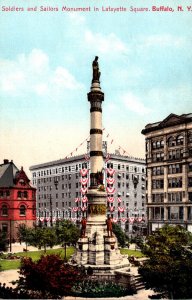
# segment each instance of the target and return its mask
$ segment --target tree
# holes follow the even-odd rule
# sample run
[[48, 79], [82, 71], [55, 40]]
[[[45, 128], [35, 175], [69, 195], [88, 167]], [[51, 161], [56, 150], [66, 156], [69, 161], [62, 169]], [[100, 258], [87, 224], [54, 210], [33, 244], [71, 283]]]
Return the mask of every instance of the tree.
[[37, 227], [33, 229], [33, 237], [31, 241], [31, 245], [32, 245], [39, 248], [43, 247], [44, 249], [45, 254], [46, 252], [47, 246], [52, 247], [57, 244], [57, 239], [55, 229], [52, 227]]
[[0, 251], [6, 251], [8, 247], [7, 237], [7, 233], [4, 232], [0, 230]]
[[83, 280], [84, 276], [79, 268], [75, 267], [69, 265], [64, 263], [62, 259], [57, 255], [50, 255], [42, 256], [37, 262], [33, 262], [31, 258], [23, 258], [20, 270], [20, 276], [18, 282], [17, 281], [18, 287], [17, 285], [18, 290], [27, 291], [40, 291], [45, 299], [48, 293], [56, 299], [60, 298], [62, 296], [71, 294], [71, 289], [73, 285], [81, 280]]
[[65, 253], [64, 256], [64, 260], [66, 260], [66, 245], [70, 243], [75, 245], [80, 236], [80, 231], [78, 227], [75, 224], [68, 220], [60, 220], [62, 221], [57, 221], [55, 228], [58, 242], [64, 244]]
[[129, 239], [127, 235], [126, 235], [118, 224], [113, 223], [113, 232], [116, 236], [119, 244], [120, 244], [121, 247], [125, 247], [126, 245], [129, 241]]
[[158, 292], [166, 294], [169, 298], [176, 299], [180, 298], [184, 299], [192, 297], [192, 252], [190, 248], [192, 244], [192, 234], [187, 231], [182, 226], [169, 226], [167, 225], [157, 230], [149, 237], [142, 249], [142, 252], [150, 258], [139, 268], [139, 272], [142, 276], [148, 288], [151, 288]]
[[21, 224], [20, 226], [19, 224], [18, 231], [18, 236], [19, 240], [25, 242], [26, 244], [26, 249], [27, 251], [27, 246], [32, 243], [33, 237], [33, 228], [30, 228], [25, 225], [26, 224]]

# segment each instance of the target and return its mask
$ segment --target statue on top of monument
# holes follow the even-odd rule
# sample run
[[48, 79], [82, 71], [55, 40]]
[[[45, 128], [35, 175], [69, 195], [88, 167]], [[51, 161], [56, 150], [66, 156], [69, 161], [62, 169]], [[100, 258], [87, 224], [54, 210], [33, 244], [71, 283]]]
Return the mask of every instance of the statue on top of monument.
[[94, 81], [99, 81], [101, 73], [100, 74], [98, 60], [98, 56], [95, 56], [95, 58], [92, 64], [93, 72], [92, 84]]

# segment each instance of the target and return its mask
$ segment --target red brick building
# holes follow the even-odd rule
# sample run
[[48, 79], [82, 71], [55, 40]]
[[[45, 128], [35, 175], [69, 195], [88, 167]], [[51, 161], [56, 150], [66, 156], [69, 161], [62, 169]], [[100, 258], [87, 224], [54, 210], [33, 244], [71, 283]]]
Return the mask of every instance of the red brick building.
[[23, 169], [19, 170], [12, 161], [4, 160], [4, 163], [0, 165], [0, 230], [7, 233], [7, 239], [12, 242], [18, 240], [17, 232], [20, 224], [24, 224], [29, 227], [34, 226], [36, 218], [36, 189], [30, 185], [30, 181], [27, 176]]

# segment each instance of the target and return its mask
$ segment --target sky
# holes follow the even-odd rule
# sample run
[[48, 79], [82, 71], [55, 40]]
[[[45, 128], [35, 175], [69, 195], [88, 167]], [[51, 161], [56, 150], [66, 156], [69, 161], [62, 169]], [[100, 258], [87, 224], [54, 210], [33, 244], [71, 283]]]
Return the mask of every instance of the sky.
[[[17, 167], [23, 166], [29, 175], [29, 167], [33, 165], [63, 158], [67, 156], [80, 154], [85, 152], [86, 146], [85, 142], [89, 135], [90, 118], [87, 94], [90, 90], [92, 75], [92, 62], [95, 56], [99, 56], [99, 65], [101, 73], [101, 87], [106, 96], [103, 105], [103, 126], [104, 130], [103, 139], [108, 141], [108, 151], [113, 153], [115, 149], [119, 149], [122, 154], [145, 158], [145, 138], [140, 132], [147, 124], [162, 120], [172, 113], [178, 114], [192, 113], [192, 12], [188, 12], [186, 6], [191, 4], [188, 0], [85, 0], [0, 0], [0, 25], [1, 30], [0, 53], [0, 160], [6, 159], [13, 160]], [[109, 12], [101, 11], [102, 6], [109, 7], [145, 7], [151, 9], [151, 5], [162, 6], [168, 6], [174, 8], [175, 12]], [[91, 12], [71, 12], [61, 11], [62, 6], [73, 7], [91, 7]], [[58, 8], [60, 11], [40, 11], [40, 6]], [[25, 11], [3, 11], [4, 7], [8, 9], [14, 7], [23, 7]], [[178, 5], [182, 5], [185, 11], [179, 12], [175, 11]], [[37, 6], [37, 11], [28, 12], [27, 8]], [[99, 7], [100, 11], [92, 11], [94, 6]]]

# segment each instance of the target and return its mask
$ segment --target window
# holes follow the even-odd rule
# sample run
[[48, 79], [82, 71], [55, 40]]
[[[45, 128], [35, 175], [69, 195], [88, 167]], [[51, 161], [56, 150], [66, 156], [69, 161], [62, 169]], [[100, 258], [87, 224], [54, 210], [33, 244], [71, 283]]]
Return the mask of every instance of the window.
[[176, 144], [175, 138], [174, 137], [170, 137], [168, 140], [168, 146], [171, 147], [175, 146]]
[[158, 179], [160, 180], [152, 180], [152, 188], [155, 189], [159, 189], [164, 188], [164, 180], [162, 179]]
[[22, 193], [20, 192], [22, 191], [18, 191], [17, 194], [17, 198], [21, 198]]
[[171, 188], [177, 188], [182, 187], [182, 177], [177, 177], [179, 178], [172, 178], [168, 179], [168, 187]]
[[4, 233], [8, 233], [8, 224], [2, 224], [2, 232]]
[[23, 205], [21, 205], [20, 208], [20, 214], [21, 216], [25, 216], [26, 214], [26, 207]]
[[163, 175], [164, 173], [164, 167], [162, 166], [158, 167], [153, 167], [152, 172], [152, 173], [154, 176], [157, 175]]
[[188, 187], [192, 187], [192, 177], [189, 177], [188, 180]]
[[152, 141], [152, 147], [153, 151], [155, 149], [163, 148], [164, 146], [164, 141], [162, 140], [158, 140], [156, 141]]
[[182, 192], [178, 192], [174, 193], [168, 193], [168, 202], [181, 202], [182, 200]]
[[178, 149], [176, 150], [172, 150], [168, 152], [168, 159], [172, 160], [175, 159], [179, 159], [183, 157], [183, 149]]
[[8, 216], [8, 209], [7, 205], [2, 205], [2, 216]]
[[176, 144], [179, 145], [183, 145], [184, 139], [183, 135], [179, 135], [176, 140]]
[[107, 168], [113, 168], [113, 164], [111, 163], [107, 163]]
[[188, 137], [188, 143], [192, 143], [192, 132], [189, 132]]
[[159, 161], [163, 161], [164, 159], [164, 153], [162, 152], [158, 152], [154, 154], [153, 153], [152, 158], [153, 162]]
[[26, 191], [24, 191], [24, 198], [28, 198], [28, 192]]
[[175, 165], [169, 165], [168, 168], [168, 174], [182, 173], [182, 165], [178, 164], [173, 164]]
[[164, 194], [162, 193], [158, 193], [160, 194], [152, 194], [152, 201], [153, 203], [162, 202], [164, 201]]
[[189, 168], [189, 172], [192, 172], [192, 163], [189, 163], [188, 170]]
[[188, 193], [189, 199], [189, 201], [192, 202], [192, 192], [190, 192]]

